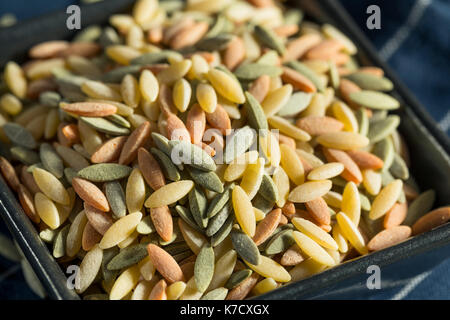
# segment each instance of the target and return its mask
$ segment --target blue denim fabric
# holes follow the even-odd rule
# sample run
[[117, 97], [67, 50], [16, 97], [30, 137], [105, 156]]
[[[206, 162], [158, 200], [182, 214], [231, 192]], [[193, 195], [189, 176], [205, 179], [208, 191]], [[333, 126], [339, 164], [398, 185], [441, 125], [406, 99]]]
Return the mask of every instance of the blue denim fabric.
[[[450, 72], [450, 41], [448, 24], [450, 24], [450, 1], [446, 0], [340, 0], [361, 28], [372, 41], [382, 55], [405, 83], [414, 93], [443, 130], [450, 134], [450, 83], [448, 79]], [[450, 257], [450, 246], [381, 268], [381, 290], [369, 290], [366, 286], [367, 274], [350, 279], [313, 298], [320, 299], [450, 299]], [[0, 299], [39, 299], [25, 284], [20, 265], [0, 257]], [[44, 0], [31, 2], [26, 0], [0, 1], [0, 15], [13, 12], [20, 21], [56, 10], [60, 10], [77, 1], [65, 0], [52, 1]], [[381, 8], [381, 30], [369, 30], [366, 26], [367, 17], [366, 8], [374, 4]], [[0, 232], [7, 233], [5, 226], [0, 220]], [[395, 50], [387, 50], [386, 43], [394, 44]], [[417, 270], [422, 272], [417, 276]], [[435, 261], [440, 261], [437, 265]]]
[[[398, 0], [394, 1], [370, 0], [340, 0], [361, 28], [372, 41], [382, 56], [387, 42], [393, 43], [397, 39], [402, 39], [398, 48], [386, 60], [397, 73], [403, 82], [407, 85], [436, 121], [444, 132], [450, 135], [450, 82], [447, 75], [450, 71], [449, 59], [450, 55], [450, 39], [447, 26], [450, 21], [450, 0]], [[366, 26], [366, 8], [373, 3], [381, 8], [381, 30], [369, 30]], [[399, 36], [399, 30], [406, 32], [406, 37]]]

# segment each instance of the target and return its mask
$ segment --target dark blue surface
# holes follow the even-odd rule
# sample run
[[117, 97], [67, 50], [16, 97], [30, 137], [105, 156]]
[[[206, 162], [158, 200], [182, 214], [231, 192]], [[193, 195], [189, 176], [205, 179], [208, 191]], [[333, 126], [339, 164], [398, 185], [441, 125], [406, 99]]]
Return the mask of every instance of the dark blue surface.
[[[413, 92], [445, 132], [450, 133], [450, 81], [448, 80], [450, 72], [450, 38], [449, 34], [450, 14], [450, 0], [340, 0], [379, 51], [403, 81]], [[368, 275], [362, 274], [360, 278], [352, 278], [330, 291], [315, 298], [331, 299], [450, 299], [450, 246], [437, 250], [409, 259], [381, 269], [382, 286], [380, 290], [368, 290], [365, 285]], [[31, 292], [25, 283], [19, 264], [13, 263], [0, 257], [0, 299], [37, 299], [38, 297]], [[39, 1], [15, 0], [15, 1], [0, 1], [0, 14], [13, 13], [19, 20], [25, 19], [56, 10], [63, 10], [70, 4], [79, 1], [61, 0], [43, 0]], [[373, 3], [381, 8], [381, 30], [368, 30], [366, 26], [367, 15], [366, 8]], [[0, 232], [5, 233], [6, 229], [0, 221]], [[421, 274], [417, 275], [415, 270], [422, 270]], [[436, 265], [435, 260], [443, 261]]]
[[[450, 135], [450, 82], [448, 78], [450, 71], [449, 59], [450, 55], [450, 38], [449, 34], [450, 14], [450, 0], [398, 0], [394, 1], [380, 0], [341, 0], [341, 1], [357, 23], [372, 41], [383, 57], [387, 43], [395, 43], [395, 39], [401, 39], [399, 47], [386, 60], [439, 124], [440, 128]], [[366, 26], [366, 8], [373, 3], [381, 8], [381, 30], [368, 30]], [[406, 37], [401, 36], [406, 33]]]
[[[389, 266], [380, 268], [381, 289], [368, 289], [366, 283], [370, 274], [363, 272], [358, 276], [346, 280], [341, 282], [327, 292], [317, 295], [312, 299], [367, 299], [371, 300], [384, 299], [394, 300], [411, 299], [450, 299], [449, 277], [450, 273], [450, 245], [442, 248], [425, 253], [418, 256], [408, 258]], [[442, 258], [447, 256], [447, 260]]]

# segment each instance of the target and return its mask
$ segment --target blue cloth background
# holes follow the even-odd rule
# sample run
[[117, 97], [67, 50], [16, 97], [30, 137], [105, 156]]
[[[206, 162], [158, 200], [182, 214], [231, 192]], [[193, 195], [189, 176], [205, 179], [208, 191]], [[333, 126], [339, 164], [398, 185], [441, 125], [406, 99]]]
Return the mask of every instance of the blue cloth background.
[[[340, 0], [358, 24], [375, 45], [381, 55], [391, 66], [427, 109], [444, 132], [450, 134], [450, 83], [449, 79], [450, 69], [449, 59], [450, 55], [450, 41], [448, 24], [450, 24], [450, 1], [446, 0]], [[358, 279], [342, 283], [331, 291], [315, 296], [321, 299], [450, 299], [450, 246], [382, 268], [381, 275], [382, 281], [381, 290], [368, 290], [365, 285], [367, 275], [363, 275]], [[0, 299], [39, 299], [27, 286], [22, 275], [20, 265], [0, 257]], [[0, 1], [0, 14], [13, 13], [19, 21], [56, 10], [61, 10], [78, 1], [64, 0], [53, 1], [49, 0], [34, 1], [32, 6], [28, 0]], [[381, 30], [369, 30], [366, 26], [366, 8], [373, 3], [381, 8]], [[442, 262], [437, 265], [427, 266], [427, 262], [434, 260], [439, 257]], [[7, 229], [0, 220], [0, 232], [7, 235]], [[418, 275], [416, 270], [426, 270]]]

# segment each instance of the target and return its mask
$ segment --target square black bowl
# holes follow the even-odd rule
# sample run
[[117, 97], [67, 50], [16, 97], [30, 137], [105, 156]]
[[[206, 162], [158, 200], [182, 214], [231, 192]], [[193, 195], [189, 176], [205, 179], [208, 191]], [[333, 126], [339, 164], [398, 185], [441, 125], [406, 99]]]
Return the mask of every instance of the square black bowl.
[[[437, 195], [436, 206], [448, 205], [450, 197], [449, 183], [450, 179], [450, 140], [438, 127], [436, 123], [391, 70], [378, 56], [375, 50], [343, 8], [334, 0], [313, 1], [309, 0], [290, 1], [291, 6], [298, 6], [311, 18], [321, 23], [329, 23], [336, 26], [354, 41], [358, 48], [358, 58], [361, 64], [381, 67], [385, 72], [386, 76], [393, 81], [395, 88], [393, 95], [401, 102], [402, 107], [398, 112], [402, 120], [399, 130], [407, 142], [412, 158], [411, 171], [422, 190], [433, 188]], [[324, 293], [331, 292], [340, 285], [351, 283], [352, 278], [361, 283], [361, 277], [366, 274], [367, 267], [371, 265], [386, 266], [399, 261], [406, 261], [417, 255], [450, 245], [450, 222], [424, 234], [412, 238], [395, 246], [349, 261], [303, 280], [290, 284], [256, 298], [259, 299], [300, 299], [319, 297]], [[47, 247], [40, 238], [35, 228], [23, 211], [13, 193], [0, 177], [0, 213], [23, 252], [52, 299], [79, 299], [78, 295], [66, 286], [66, 276], [50, 253]], [[66, 28], [66, 12], [58, 12], [34, 19], [0, 31], [0, 67], [10, 60], [24, 61], [28, 48], [37, 43], [50, 40], [71, 38], [75, 33]], [[110, 0], [81, 7], [82, 28], [94, 24], [105, 24], [111, 14], [130, 10], [133, 0]], [[427, 255], [427, 263], [416, 266], [409, 266], [414, 273], [423, 272], [421, 268], [433, 266], [445, 259], [447, 255], [434, 255], [432, 259]]]

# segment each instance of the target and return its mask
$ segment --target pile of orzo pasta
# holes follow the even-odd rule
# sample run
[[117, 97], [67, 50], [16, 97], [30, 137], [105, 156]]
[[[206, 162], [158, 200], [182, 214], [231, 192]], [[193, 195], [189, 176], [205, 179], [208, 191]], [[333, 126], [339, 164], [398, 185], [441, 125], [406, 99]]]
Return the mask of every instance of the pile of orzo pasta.
[[165, 0], [138, 0], [131, 12], [110, 16], [110, 27], [90, 26], [81, 31], [72, 42], [55, 40], [39, 44], [29, 49], [29, 61], [21, 65], [11, 61], [4, 67], [0, 122], [0, 138], [7, 151], [0, 159], [1, 172], [57, 261], [65, 268], [78, 265], [75, 290], [86, 299], [241, 299], [259, 295], [370, 252], [389, 247], [450, 220], [449, 206], [431, 211], [436, 193], [431, 190], [421, 193], [407, 169], [410, 161], [407, 146], [397, 130], [401, 117], [388, 112], [401, 106], [389, 93], [394, 86], [378, 67], [360, 67], [355, 59], [357, 46], [334, 26], [304, 21], [302, 12], [271, 0]]

